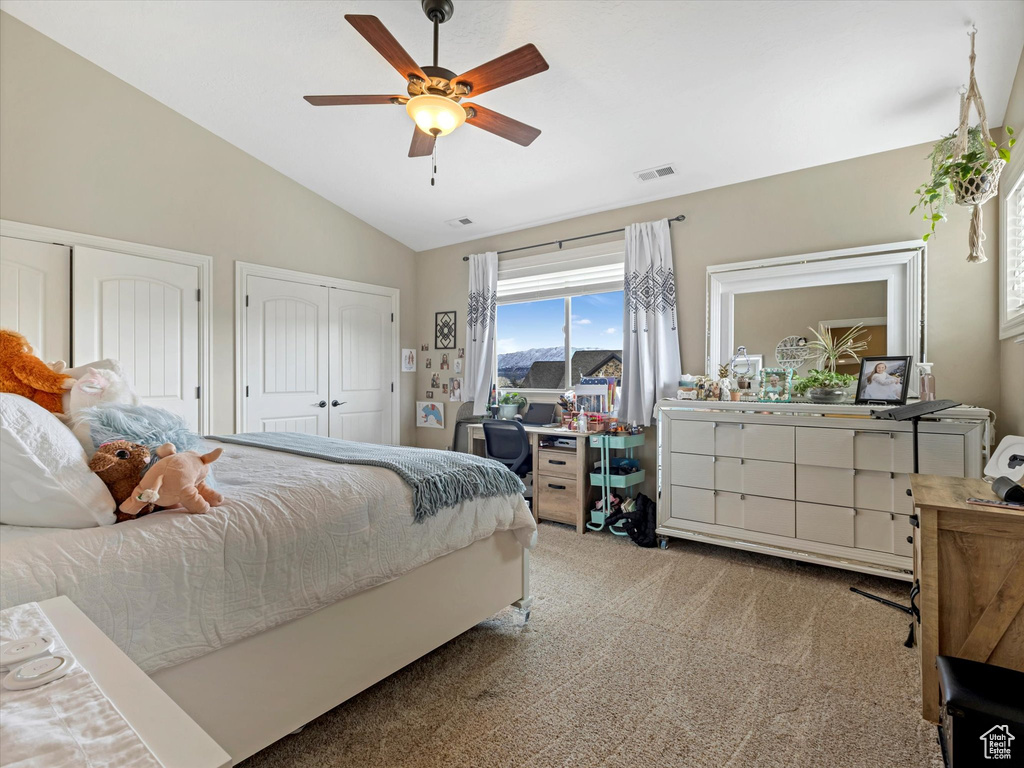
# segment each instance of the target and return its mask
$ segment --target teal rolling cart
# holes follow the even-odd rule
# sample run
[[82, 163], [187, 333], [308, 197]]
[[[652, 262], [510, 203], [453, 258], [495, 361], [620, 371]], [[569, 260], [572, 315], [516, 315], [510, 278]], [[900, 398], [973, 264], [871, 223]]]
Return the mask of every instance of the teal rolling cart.
[[[600, 463], [601, 471], [589, 473], [592, 486], [600, 488], [602, 499], [608, 499], [613, 489], [625, 489], [641, 483], [645, 477], [645, 470], [641, 469], [639, 460], [634, 457], [634, 449], [643, 445], [646, 436], [642, 433], [637, 435], [615, 434], [603, 434], [593, 435], [589, 438], [590, 446], [600, 450]], [[591, 520], [585, 525], [589, 530], [600, 531], [606, 527], [606, 521], [611, 513], [608, 509], [590, 511]], [[614, 535], [625, 536], [626, 532], [618, 525], [613, 525], [608, 528]], [[624, 455], [613, 457], [610, 452], [614, 450], [624, 451]], [[623, 473], [613, 473], [613, 470], [628, 470]]]

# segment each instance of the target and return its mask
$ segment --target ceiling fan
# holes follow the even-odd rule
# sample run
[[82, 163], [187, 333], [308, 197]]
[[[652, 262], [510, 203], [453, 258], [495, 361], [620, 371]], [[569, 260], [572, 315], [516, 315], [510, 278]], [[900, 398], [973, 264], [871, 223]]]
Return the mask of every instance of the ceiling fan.
[[406, 79], [408, 96], [374, 95], [338, 95], [304, 96], [305, 100], [315, 106], [386, 104], [404, 105], [416, 124], [409, 152], [410, 157], [430, 156], [434, 151], [436, 139], [453, 131], [464, 123], [475, 126], [523, 146], [528, 146], [541, 134], [540, 130], [474, 103], [459, 103], [465, 98], [483, 93], [547, 70], [548, 64], [533, 44], [528, 44], [459, 75], [438, 65], [438, 43], [439, 25], [450, 19], [454, 12], [452, 0], [422, 0], [423, 11], [433, 24], [433, 65], [418, 66], [377, 17], [370, 15], [346, 15], [345, 19]]

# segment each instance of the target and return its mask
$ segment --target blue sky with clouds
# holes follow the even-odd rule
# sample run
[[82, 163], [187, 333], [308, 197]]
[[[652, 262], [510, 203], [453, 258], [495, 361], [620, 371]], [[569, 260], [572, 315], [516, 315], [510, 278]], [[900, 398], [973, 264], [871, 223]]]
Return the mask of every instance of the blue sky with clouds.
[[[499, 354], [541, 347], [563, 346], [564, 303], [562, 298], [539, 301], [500, 305], [497, 310], [497, 350]], [[571, 345], [577, 348], [620, 349], [622, 340], [623, 294], [619, 291], [575, 297], [571, 299], [572, 324]]]

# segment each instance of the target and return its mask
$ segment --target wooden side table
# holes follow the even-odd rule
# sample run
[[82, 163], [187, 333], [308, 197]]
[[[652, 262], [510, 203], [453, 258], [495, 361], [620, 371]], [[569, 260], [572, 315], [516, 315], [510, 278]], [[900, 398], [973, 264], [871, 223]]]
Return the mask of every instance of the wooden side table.
[[1024, 671], [1024, 512], [967, 504], [967, 497], [994, 499], [990, 486], [981, 479], [911, 475], [911, 484], [920, 524], [914, 533], [914, 578], [919, 587], [922, 714], [928, 721], [939, 722], [939, 689], [935, 658], [939, 655], [958, 657]]
[[49, 620], [70, 652], [93, 679], [161, 764], [167, 768], [227, 768], [232, 765], [230, 756], [204, 731], [155, 683], [65, 596], [39, 602], [39, 607]]

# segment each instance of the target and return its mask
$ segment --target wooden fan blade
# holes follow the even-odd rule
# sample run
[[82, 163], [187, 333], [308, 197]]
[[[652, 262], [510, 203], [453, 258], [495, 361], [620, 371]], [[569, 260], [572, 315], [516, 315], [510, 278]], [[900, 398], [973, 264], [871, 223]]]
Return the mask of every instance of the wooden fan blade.
[[434, 148], [435, 138], [425, 133], [417, 127], [414, 127], [413, 136], [408, 157], [417, 157], [430, 156]]
[[528, 146], [541, 134], [540, 130], [496, 112], [472, 103], [466, 103], [462, 105], [468, 113], [475, 112], [472, 116], [467, 116], [465, 124], [471, 124], [518, 144]]
[[454, 84], [462, 83], [469, 86], [471, 95], [475, 96], [544, 71], [550, 67], [533, 44], [528, 44], [477, 67], [455, 78]]
[[397, 41], [377, 17], [370, 15], [363, 15], [347, 14], [345, 18], [399, 73], [402, 77], [408, 80], [414, 75], [425, 82], [430, 82], [427, 77], [411, 57]]
[[365, 105], [386, 104], [397, 103], [393, 100], [400, 98], [396, 96], [382, 95], [311, 95], [303, 97], [310, 104], [316, 106], [351, 105]]

